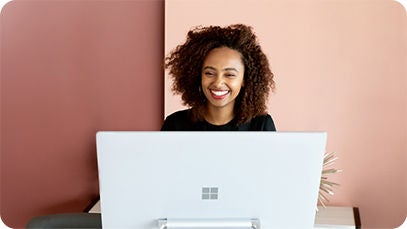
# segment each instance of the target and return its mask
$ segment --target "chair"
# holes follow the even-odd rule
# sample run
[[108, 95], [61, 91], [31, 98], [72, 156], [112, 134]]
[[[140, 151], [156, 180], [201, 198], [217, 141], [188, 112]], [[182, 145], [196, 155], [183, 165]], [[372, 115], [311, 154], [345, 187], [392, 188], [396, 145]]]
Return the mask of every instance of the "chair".
[[101, 213], [65, 213], [63, 214], [54, 214], [35, 217], [30, 220], [26, 226], [27, 229], [42, 228], [102, 228], [101, 219]]

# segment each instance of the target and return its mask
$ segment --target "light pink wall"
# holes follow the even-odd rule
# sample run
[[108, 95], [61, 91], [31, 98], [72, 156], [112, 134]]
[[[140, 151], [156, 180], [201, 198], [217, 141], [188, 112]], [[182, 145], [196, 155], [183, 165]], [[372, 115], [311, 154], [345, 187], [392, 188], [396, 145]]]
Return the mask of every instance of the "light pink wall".
[[[165, 17], [165, 54], [185, 40], [186, 32], [195, 25], [226, 25], [234, 23], [245, 23], [253, 26], [269, 59], [276, 78], [277, 88], [276, 92], [270, 96], [269, 109], [279, 131], [328, 131], [327, 151], [336, 153], [340, 157], [335, 167], [343, 169], [343, 173], [332, 177], [341, 184], [328, 205], [360, 207], [363, 228], [390, 228], [401, 224], [407, 213], [407, 36], [407, 19], [405, 9], [396, 2], [388, 0], [355, 0], [329, 1], [311, 0], [307, 1], [267, 0], [254, 1], [248, 0], [207, 0], [201, 1], [179, 0], [167, 0]], [[166, 74], [165, 101], [165, 116], [182, 107], [178, 96], [173, 96], [170, 90], [170, 80]]]

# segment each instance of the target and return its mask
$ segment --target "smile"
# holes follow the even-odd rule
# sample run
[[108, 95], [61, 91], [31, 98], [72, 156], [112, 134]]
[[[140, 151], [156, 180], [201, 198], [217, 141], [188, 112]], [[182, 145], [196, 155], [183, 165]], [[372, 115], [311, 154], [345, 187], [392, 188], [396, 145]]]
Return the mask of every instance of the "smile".
[[230, 91], [228, 90], [210, 90], [212, 97], [216, 99], [222, 99], [227, 95], [228, 95]]

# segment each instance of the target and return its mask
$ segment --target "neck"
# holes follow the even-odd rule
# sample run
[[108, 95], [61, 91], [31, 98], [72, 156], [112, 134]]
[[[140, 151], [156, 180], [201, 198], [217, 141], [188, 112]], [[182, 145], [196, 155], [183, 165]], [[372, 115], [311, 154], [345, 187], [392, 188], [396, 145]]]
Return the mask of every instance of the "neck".
[[230, 108], [225, 107], [221, 108], [213, 107], [212, 106], [208, 106], [207, 108], [204, 116], [206, 121], [214, 125], [223, 125], [229, 123], [234, 117], [234, 113], [233, 106]]

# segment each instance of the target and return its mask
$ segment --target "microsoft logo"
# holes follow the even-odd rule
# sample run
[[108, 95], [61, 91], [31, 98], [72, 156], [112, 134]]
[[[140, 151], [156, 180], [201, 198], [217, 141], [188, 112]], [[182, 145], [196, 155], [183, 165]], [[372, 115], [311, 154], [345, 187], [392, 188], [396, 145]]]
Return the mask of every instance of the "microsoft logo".
[[219, 188], [217, 187], [203, 187], [202, 190], [202, 200], [217, 200], [218, 198], [218, 192]]

